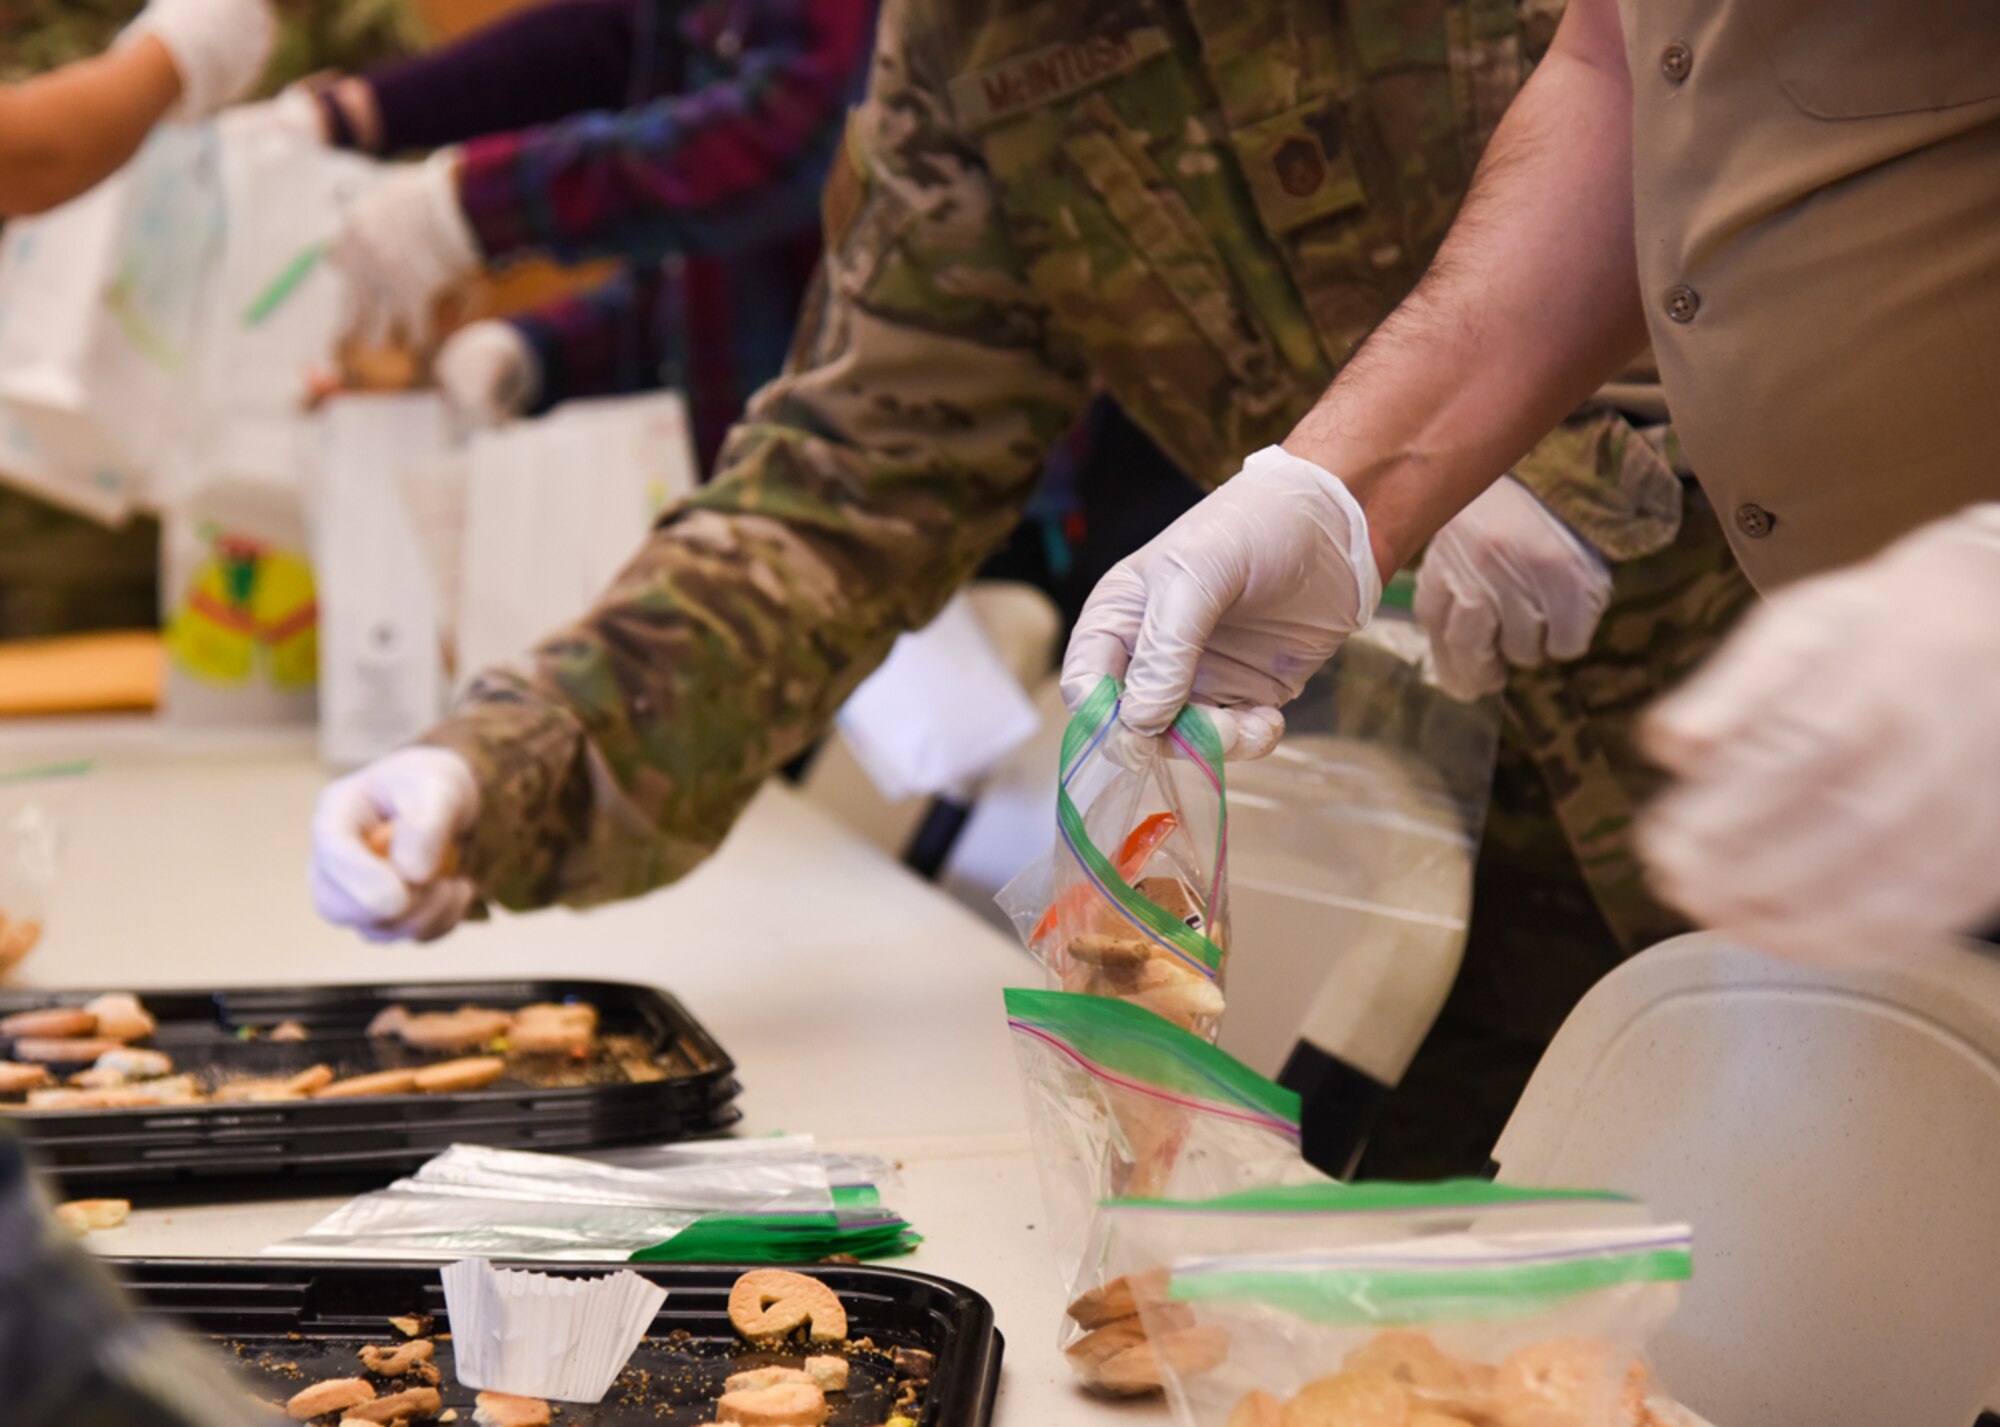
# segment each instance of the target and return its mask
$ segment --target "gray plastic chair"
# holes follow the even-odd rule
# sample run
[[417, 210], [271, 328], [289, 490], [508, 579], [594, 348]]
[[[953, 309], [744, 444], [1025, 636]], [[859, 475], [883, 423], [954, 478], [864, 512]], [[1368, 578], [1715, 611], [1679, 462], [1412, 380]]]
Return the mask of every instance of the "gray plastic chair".
[[1887, 950], [1883, 964], [1853, 971], [1800, 968], [1701, 934], [1672, 940], [1629, 962], [1595, 988], [1571, 1015], [1546, 1054], [1494, 1153], [1505, 1181], [1531, 1185], [1609, 1186], [1647, 1199], [1664, 1219], [1689, 1221], [1695, 1228], [1695, 1278], [1655, 1352], [1662, 1381], [1718, 1427], [1971, 1427], [2000, 1371], [2000, 960], [1961, 944], [1916, 943]]

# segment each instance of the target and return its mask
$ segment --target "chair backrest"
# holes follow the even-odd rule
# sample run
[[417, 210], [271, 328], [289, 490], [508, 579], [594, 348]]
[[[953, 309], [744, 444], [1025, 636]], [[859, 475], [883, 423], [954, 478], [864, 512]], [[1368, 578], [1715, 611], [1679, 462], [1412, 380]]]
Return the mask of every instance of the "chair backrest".
[[2000, 1039], [2000, 961], [1967, 945], [1912, 941], [1868, 969], [1804, 968], [1760, 956], [1706, 933], [1669, 941], [1626, 964], [1595, 988], [1568, 1018], [1537, 1070], [1495, 1152], [1503, 1180], [1520, 1184], [1606, 1186], [1634, 1194], [1695, 1229], [1695, 1278], [1655, 1351], [1663, 1382], [1719, 1427], [1970, 1427], [2000, 1369]]

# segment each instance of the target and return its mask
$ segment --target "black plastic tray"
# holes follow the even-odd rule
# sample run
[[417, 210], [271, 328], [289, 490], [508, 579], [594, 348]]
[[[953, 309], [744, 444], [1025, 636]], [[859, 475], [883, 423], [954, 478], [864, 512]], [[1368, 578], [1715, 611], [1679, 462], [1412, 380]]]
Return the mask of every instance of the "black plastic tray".
[[[566, 1150], [692, 1137], [724, 1128], [738, 1119], [733, 1060], [675, 998], [648, 987], [596, 981], [510, 980], [184, 991], [136, 991], [160, 1025], [147, 1044], [173, 1055], [177, 1068], [248, 1077], [279, 1077], [325, 1061], [342, 1077], [450, 1058], [411, 1050], [395, 1039], [366, 1036], [366, 1026], [383, 1007], [399, 1003], [419, 1012], [473, 1004], [509, 1009], [539, 1001], [586, 1000], [598, 1008], [605, 1034], [641, 1036], [669, 1076], [652, 1082], [541, 1088], [510, 1076], [478, 1091], [252, 1104], [236, 1103], [16, 1114], [12, 1122], [44, 1168], [72, 1188], [152, 1183], [197, 1178], [401, 1171], [413, 1168], [455, 1141], [531, 1150]], [[81, 1003], [95, 992], [0, 992], [0, 1013]], [[304, 1042], [271, 1041], [267, 1031], [290, 1019], [309, 1032]]]
[[[356, 1374], [361, 1344], [401, 1341], [385, 1319], [406, 1314], [433, 1314], [438, 1332], [447, 1331], [438, 1265], [112, 1259], [106, 1261], [148, 1312], [169, 1316], [223, 1346], [257, 1394], [279, 1402], [315, 1380]], [[921, 1427], [989, 1427], [1003, 1347], [987, 1300], [965, 1287], [931, 1276], [884, 1268], [817, 1266], [810, 1271], [839, 1293], [849, 1315], [849, 1339], [870, 1339], [883, 1353], [852, 1355], [850, 1392], [833, 1395], [830, 1427], [873, 1427], [892, 1415], [887, 1349], [924, 1348], [937, 1359], [918, 1417]], [[566, 1405], [559, 1421], [566, 1427], [687, 1427], [709, 1421], [724, 1377], [741, 1368], [798, 1357], [754, 1351], [741, 1344], [727, 1322], [726, 1295], [743, 1268], [711, 1265], [536, 1265], [538, 1271], [590, 1277], [628, 1267], [669, 1290], [667, 1301], [613, 1392], [598, 1406]], [[456, 1383], [448, 1340], [437, 1343], [445, 1403], [470, 1423], [474, 1392]]]

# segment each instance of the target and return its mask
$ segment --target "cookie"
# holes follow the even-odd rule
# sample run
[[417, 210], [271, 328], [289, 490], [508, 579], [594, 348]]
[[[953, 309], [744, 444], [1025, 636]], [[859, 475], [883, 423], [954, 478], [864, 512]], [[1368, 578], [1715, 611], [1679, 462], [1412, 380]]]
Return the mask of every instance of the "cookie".
[[347, 1416], [366, 1422], [385, 1424], [396, 1423], [404, 1419], [435, 1417], [442, 1407], [441, 1395], [435, 1387], [420, 1386], [369, 1401], [358, 1406], [345, 1409]]
[[816, 1279], [786, 1270], [761, 1268], [742, 1275], [732, 1288], [728, 1302], [730, 1320], [740, 1335], [751, 1340], [781, 1336], [809, 1320], [811, 1339], [822, 1342], [843, 1340], [847, 1333], [847, 1316], [835, 1293]]
[[1282, 1405], [1277, 1398], [1261, 1390], [1252, 1390], [1239, 1399], [1226, 1420], [1224, 1427], [1280, 1427]]
[[815, 1380], [807, 1371], [783, 1366], [765, 1366], [741, 1371], [731, 1375], [725, 1381], [725, 1392], [744, 1392], [785, 1384], [808, 1384], [818, 1386]]
[[552, 1420], [551, 1405], [544, 1400], [494, 1392], [477, 1393], [474, 1420], [481, 1427], [548, 1427]]
[[86, 1003], [83, 1009], [95, 1017], [96, 1034], [123, 1041], [141, 1040], [151, 1036], [157, 1028], [157, 1021], [143, 1006], [136, 996], [126, 993], [105, 993]]
[[401, 1377], [419, 1364], [431, 1361], [434, 1355], [434, 1345], [428, 1340], [419, 1339], [389, 1346], [370, 1344], [359, 1349], [359, 1356], [367, 1371], [386, 1377]]
[[0, 1061], [0, 1095], [20, 1094], [49, 1085], [52, 1079], [46, 1066], [39, 1064], [26, 1064], [9, 1061]]
[[1391, 1329], [1378, 1334], [1346, 1356], [1343, 1371], [1387, 1377], [1405, 1387], [1413, 1397], [1415, 1406], [1450, 1417], [1475, 1418], [1484, 1414], [1498, 1374], [1488, 1365], [1464, 1362], [1443, 1351], [1427, 1334], [1409, 1329]]
[[1135, 1395], [1159, 1389], [1169, 1371], [1176, 1379], [1195, 1376], [1219, 1366], [1228, 1356], [1228, 1332], [1218, 1325], [1202, 1325], [1154, 1336], [1143, 1343], [1107, 1359], [1098, 1368], [1092, 1385], [1117, 1395]]
[[420, 1068], [415, 1075], [416, 1089], [428, 1093], [448, 1093], [481, 1088], [499, 1079], [505, 1073], [505, 1061], [500, 1056], [458, 1059]]
[[131, 1208], [131, 1201], [122, 1199], [91, 1199], [69, 1201], [56, 1206], [55, 1213], [61, 1222], [79, 1236], [90, 1231], [119, 1227], [125, 1223]]
[[829, 1409], [823, 1393], [813, 1384], [786, 1383], [747, 1391], [727, 1393], [718, 1401], [717, 1416], [722, 1424], [741, 1424], [745, 1427], [818, 1427], [828, 1421]]
[[1501, 1362], [1487, 1408], [1497, 1427], [1594, 1427], [1611, 1419], [1626, 1373], [1626, 1360], [1606, 1343], [1578, 1339], [1552, 1339], [1517, 1352]]
[[0, 1018], [0, 1038], [67, 1038], [89, 1036], [96, 1030], [97, 1020], [94, 1014], [80, 1007], [60, 1007], [19, 1012]]
[[417, 1074], [415, 1070], [399, 1069], [371, 1073], [333, 1082], [314, 1093], [314, 1098], [343, 1098], [414, 1093], [417, 1089]]
[[509, 1032], [514, 1021], [510, 1013], [492, 1009], [467, 1006], [451, 1012], [432, 1012], [409, 1016], [396, 1033], [404, 1043], [414, 1048], [426, 1050], [463, 1050], [482, 1046]]
[[806, 1372], [823, 1393], [846, 1392], [849, 1380], [849, 1364], [845, 1358], [829, 1355], [809, 1356], [805, 1361], [804, 1367]]
[[334, 1412], [345, 1412], [352, 1416], [356, 1407], [374, 1400], [376, 1395], [373, 1385], [360, 1377], [319, 1382], [292, 1396], [286, 1403], [286, 1411], [293, 1419], [303, 1421]]
[[1280, 1427], [1408, 1427], [1413, 1410], [1409, 1396], [1402, 1386], [1390, 1379], [1375, 1374], [1343, 1372], [1311, 1382], [1283, 1406], [1279, 1419]]
[[1089, 1329], [1137, 1314], [1147, 1305], [1164, 1302], [1170, 1275], [1168, 1269], [1162, 1268], [1113, 1279], [1079, 1296], [1067, 1309], [1068, 1316], [1080, 1326]]

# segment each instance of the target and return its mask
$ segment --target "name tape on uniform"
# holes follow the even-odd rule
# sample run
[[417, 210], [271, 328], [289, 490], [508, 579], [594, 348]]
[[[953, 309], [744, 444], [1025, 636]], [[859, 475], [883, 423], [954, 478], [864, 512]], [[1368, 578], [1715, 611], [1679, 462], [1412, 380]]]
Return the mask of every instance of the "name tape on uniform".
[[1037, 106], [1072, 96], [1130, 71], [1170, 48], [1164, 30], [1148, 27], [1120, 33], [1095, 35], [1079, 42], [1046, 46], [954, 78], [949, 90], [962, 124], [978, 128]]

